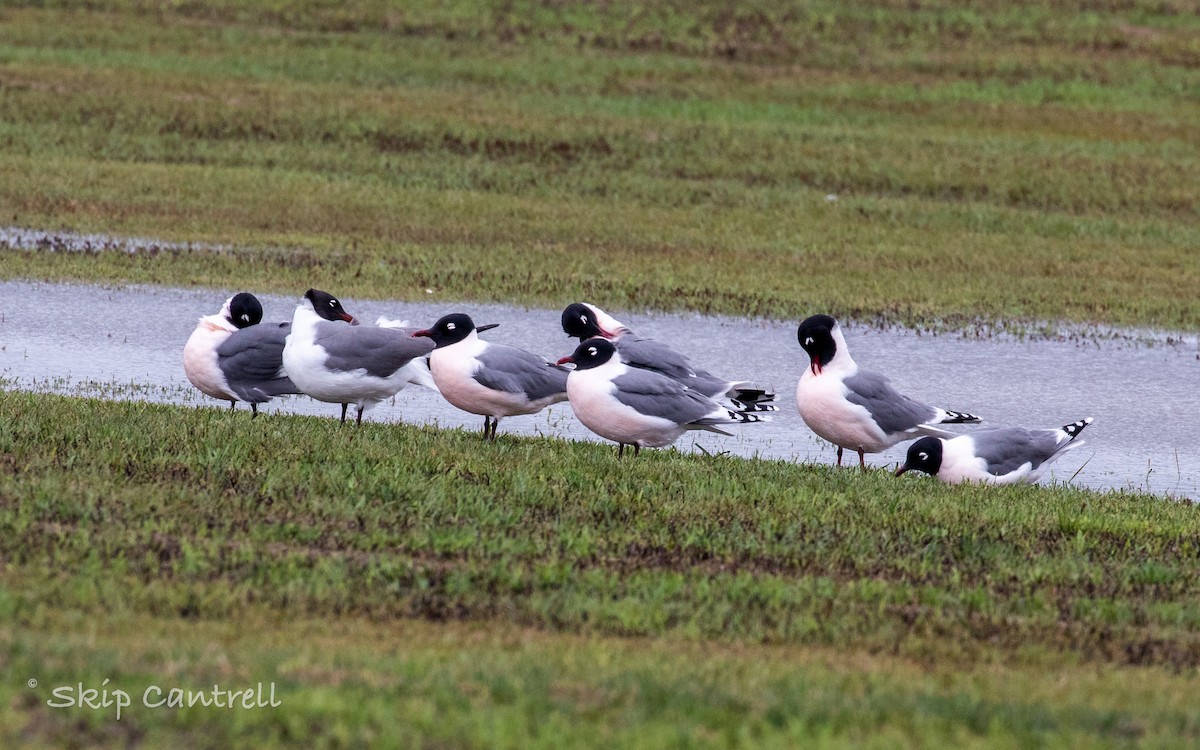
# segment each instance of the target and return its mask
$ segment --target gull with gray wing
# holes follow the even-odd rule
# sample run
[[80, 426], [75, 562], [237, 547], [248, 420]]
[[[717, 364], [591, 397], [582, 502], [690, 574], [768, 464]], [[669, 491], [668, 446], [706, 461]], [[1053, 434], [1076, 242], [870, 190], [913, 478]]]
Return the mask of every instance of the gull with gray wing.
[[815, 315], [802, 322], [797, 331], [798, 342], [811, 360], [798, 382], [796, 397], [799, 413], [806, 424], [814, 433], [837, 446], [837, 464], [841, 465], [844, 449], [856, 450], [862, 469], [866, 468], [864, 454], [880, 452], [893, 445], [925, 435], [953, 438], [953, 434], [934, 425], [978, 423], [981, 419], [970, 414], [930, 406], [899, 393], [883, 375], [860, 369], [849, 353], [844, 337], [836, 320], [829, 315]]
[[619, 455], [623, 455], [625, 445], [632, 445], [636, 456], [641, 447], [662, 447], [673, 443], [687, 430], [705, 430], [728, 436], [721, 426], [769, 421], [769, 417], [726, 408], [709, 397], [659, 372], [632, 367], [623, 362], [619, 351], [611, 340], [595, 336], [580, 343], [573, 354], [559, 360], [559, 365], [572, 363], [576, 366], [567, 379], [567, 390], [572, 409], [581, 422], [595, 433], [619, 444]]
[[567, 370], [551, 364], [545, 358], [517, 347], [489, 342], [478, 337], [478, 332], [494, 328], [495, 324], [477, 327], [467, 314], [457, 313], [443, 316], [431, 328], [414, 332], [412, 336], [429, 338], [435, 347], [428, 361], [433, 379], [445, 399], [457, 408], [485, 417], [483, 432], [485, 438], [494, 440], [499, 421], [504, 417], [537, 413], [552, 404], [566, 400]]
[[949, 439], [931, 436], [919, 439], [909, 447], [905, 463], [896, 471], [896, 477], [913, 470], [930, 474], [947, 483], [975, 482], [991, 484], [1034, 483], [1041, 477], [1051, 463], [1067, 452], [1085, 443], [1076, 439], [1082, 430], [1095, 420], [1089, 417], [1055, 429], [993, 428], [979, 430]]
[[759, 387], [750, 381], [734, 381], [726, 379], [694, 366], [687, 357], [658, 341], [640, 336], [601, 309], [588, 303], [572, 303], [563, 310], [561, 321], [564, 332], [581, 342], [592, 337], [602, 337], [613, 342], [624, 364], [631, 367], [653, 371], [667, 376], [710, 398], [728, 397], [740, 411], [775, 411], [775, 394]]
[[183, 360], [185, 374], [193, 385], [207, 395], [230, 402], [233, 409], [239, 400], [250, 403], [254, 417], [258, 412], [258, 404], [269, 401], [274, 396], [300, 393], [283, 371], [282, 354], [290, 327], [289, 323], [261, 324], [263, 313], [262, 305], [253, 294], [241, 292], [228, 299], [218, 314], [201, 317], [184, 347]]
[[432, 343], [413, 338], [403, 329], [375, 326], [360, 326], [335, 297], [323, 291], [309, 289], [297, 306], [293, 316], [292, 329], [283, 352], [284, 369], [300, 391], [319, 401], [342, 404], [341, 422], [345, 421], [348, 404], [357, 404], [356, 422], [361, 425], [363, 413], [379, 402], [396, 394], [417, 376], [408, 366], [412, 361], [428, 354], [432, 348]]

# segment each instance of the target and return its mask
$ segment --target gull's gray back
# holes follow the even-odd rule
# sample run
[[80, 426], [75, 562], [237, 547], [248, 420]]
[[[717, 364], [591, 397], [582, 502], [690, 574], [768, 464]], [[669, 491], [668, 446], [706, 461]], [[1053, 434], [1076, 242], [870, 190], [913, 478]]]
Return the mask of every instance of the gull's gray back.
[[490, 344], [478, 357], [483, 367], [474, 375], [475, 380], [485, 387], [510, 393], [524, 394], [532, 402], [562, 394], [565, 398], [568, 370], [550, 364], [543, 357], [518, 348], [499, 344]]
[[1059, 444], [1060, 431], [1052, 429], [1029, 430], [1021, 428], [993, 428], [977, 430], [967, 434], [974, 442], [976, 455], [984, 459], [988, 465], [988, 472], [997, 476], [1004, 476], [1029, 462], [1034, 470], [1071, 444], [1069, 440]]
[[300, 393], [287, 377], [281, 375], [282, 365], [282, 354], [291, 323], [253, 325], [236, 331], [217, 347], [218, 363], [231, 389], [242, 399], [249, 402], [263, 402], [275, 395]]
[[388, 377], [417, 357], [427, 355], [433, 348], [433, 342], [426, 338], [414, 338], [400, 329], [369, 326], [353, 326], [346, 324], [321, 320], [317, 325], [314, 342], [326, 350], [328, 356], [325, 365], [329, 370], [349, 372], [364, 368], [370, 376], [382, 378]]
[[632, 334], [626, 334], [616, 341], [615, 345], [622, 360], [627, 366], [659, 372], [677, 380], [707, 396], [714, 398], [724, 395], [731, 385], [731, 381], [723, 379], [693, 365], [687, 357], [675, 351], [666, 345], [651, 339], [640, 338]]
[[709, 415], [714, 409], [714, 403], [708, 398], [672, 379], [634, 368], [612, 380], [617, 389], [615, 395], [620, 402], [643, 414], [663, 418], [680, 425], [693, 423]]
[[626, 334], [615, 342], [615, 346], [623, 362], [629, 366], [660, 372], [672, 378], [682, 378], [694, 376], [696, 371], [686, 357], [658, 341], [639, 337], [633, 334]]
[[854, 375], [845, 379], [844, 383], [848, 390], [847, 398], [850, 402], [865, 407], [886, 434], [908, 431], [935, 418], [937, 414], [937, 409], [901, 394], [893, 388], [885, 377], [877, 373], [860, 370]]

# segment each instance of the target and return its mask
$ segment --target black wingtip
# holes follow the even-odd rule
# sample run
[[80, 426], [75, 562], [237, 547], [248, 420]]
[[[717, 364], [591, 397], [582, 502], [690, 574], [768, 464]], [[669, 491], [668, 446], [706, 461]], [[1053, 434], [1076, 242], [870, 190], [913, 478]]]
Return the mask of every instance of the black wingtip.
[[763, 402], [745, 401], [735, 398], [731, 398], [730, 401], [736, 407], [738, 411], [745, 412], [773, 412], [778, 411], [778, 407], [770, 403]]
[[943, 424], [957, 424], [982, 423], [982, 418], [968, 413], [946, 410], [947, 416], [940, 422]]
[[1082, 430], [1093, 422], [1095, 418], [1087, 417], [1086, 418], [1063, 426], [1061, 429], [1068, 434], [1071, 439], [1074, 439]]
[[742, 411], [726, 410], [730, 418], [734, 419], [741, 423], [771, 422], [771, 417], [751, 412]]
[[765, 403], [774, 401], [777, 395], [773, 392], [758, 388], [743, 387], [735, 389], [728, 394], [731, 399], [744, 403]]

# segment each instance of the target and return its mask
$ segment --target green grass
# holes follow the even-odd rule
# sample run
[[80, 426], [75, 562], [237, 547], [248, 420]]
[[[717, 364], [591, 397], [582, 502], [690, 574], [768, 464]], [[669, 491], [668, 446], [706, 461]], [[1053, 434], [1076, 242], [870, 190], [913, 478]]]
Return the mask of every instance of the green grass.
[[[970, 672], [913, 663], [899, 658], [808, 647], [710, 644], [672, 639], [628, 640], [471, 623], [379, 622], [347, 618], [282, 618], [253, 610], [228, 623], [121, 614], [101, 621], [89, 616], [51, 614], [32, 620], [37, 630], [16, 633], [0, 624], [0, 639], [9, 646], [6, 666], [19, 684], [1, 686], [0, 737], [19, 738], [21, 747], [61, 747], [70, 743], [139, 747], [322, 746], [545, 748], [777, 747], [876, 748], [950, 746], [963, 748], [1186, 747], [1200, 732], [1193, 708], [1196, 677], [1158, 668], [1057, 664], [1036, 672], [995, 663]], [[253, 687], [275, 683], [278, 708], [227, 713], [213, 708], [147, 708], [141, 698], [148, 687], [193, 689]], [[114, 709], [48, 708], [49, 688], [79, 683], [99, 688], [106, 677], [109, 690], [124, 689], [133, 701], [117, 723]], [[32, 691], [22, 683], [35, 674], [40, 686]]]
[[[752, 746], [815, 741], [830, 747], [911, 745], [1123, 745], [1142, 737], [1167, 747], [1194, 744], [1200, 729], [1182, 694], [1194, 693], [1200, 654], [1200, 514], [1195, 506], [1142, 495], [1033, 487], [954, 487], [871, 472], [656, 451], [620, 461], [610, 446], [507, 436], [487, 445], [472, 432], [369, 423], [359, 430], [317, 417], [250, 418], [243, 413], [6, 392], [0, 402], [0, 606], [9, 700], [0, 698], [0, 726], [12, 738], [92, 737], [114, 745], [128, 736], [161, 745], [199, 736], [281, 744], [349, 744], [367, 737], [453, 746], [590, 745], [600, 727], [620, 746]], [[104, 680], [131, 691], [171, 679], [194, 687], [274, 680], [286, 691], [289, 707], [235, 716], [205, 708], [179, 714], [133, 707], [119, 724], [99, 712], [48, 708], [23, 682], [32, 675], [44, 686]]]
[[[619, 309], [685, 310], [798, 319], [818, 311], [887, 323], [960, 327], [981, 319], [1011, 326], [1046, 320], [1190, 329], [1200, 326], [1200, 128], [1200, 18], [1184, 0], [863, 1], [473, 2], [38, 0], [0, 6], [0, 225], [199, 243], [197, 248], [136, 254], [19, 252], [0, 246], [0, 278], [137, 282], [298, 294], [313, 285], [358, 298], [490, 300], [553, 307], [580, 299]], [[1157, 497], [1056, 487], [956, 488], [869, 472], [656, 451], [622, 462], [608, 446], [505, 436], [489, 446], [473, 434], [374, 423], [347, 430], [330, 421], [0, 392], [0, 746], [498, 747], [1195, 747], [1200, 741], [1195, 703], [1200, 659], [1200, 514], [1195, 506]], [[275, 681], [284, 705], [268, 711], [152, 710], [138, 704], [147, 685], [235, 689]], [[134, 695], [126, 714], [46, 706], [54, 686], [101, 683]]]
[[360, 297], [415, 297], [432, 287], [450, 298], [511, 301], [554, 307], [580, 297], [616, 309], [681, 309], [787, 318], [818, 312], [912, 324], [963, 325], [974, 320], [1062, 320], [1185, 328], [1200, 326], [1193, 290], [1200, 281], [1198, 157], [1200, 23], [1183, 3], [977, 3], [969, 10], [943, 3], [819, 3], [781, 10], [772, 3], [476, 3], [85, 3], [13, 4], [0, 11], [0, 221], [25, 226], [220, 243], [236, 248], [228, 255], [162, 253], [146, 258], [6, 253], [3, 276], [227, 286], [234, 276], [256, 290], [297, 293], [315, 284]]

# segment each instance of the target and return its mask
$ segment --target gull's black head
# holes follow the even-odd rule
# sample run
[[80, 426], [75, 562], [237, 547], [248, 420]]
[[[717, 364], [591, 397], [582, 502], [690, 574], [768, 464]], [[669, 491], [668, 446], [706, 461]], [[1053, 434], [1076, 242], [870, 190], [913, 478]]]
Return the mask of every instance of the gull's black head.
[[427, 337], [432, 340], [436, 348], [447, 346], [461, 341], [468, 337], [476, 329], [473, 321], [468, 315], [461, 313], [454, 313], [442, 317], [431, 328], [417, 331], [411, 335], [415, 337]]
[[564, 332], [569, 336], [577, 338], [581, 341], [594, 336], [602, 336], [604, 332], [597, 321], [597, 317], [592, 309], [584, 303], [572, 303], [565, 308], [562, 314], [561, 321]]
[[943, 442], [941, 438], [926, 436], [913, 443], [908, 450], [905, 463], [897, 471], [895, 476], [900, 476], [908, 471], [915, 470], [924, 472], [931, 475], [936, 475], [941, 467], [943, 455]]
[[263, 315], [263, 309], [260, 303], [253, 294], [243, 292], [235, 295], [229, 300], [229, 314], [228, 318], [233, 325], [240, 329], [255, 325], [261, 322]]
[[340, 302], [334, 297], [326, 292], [314, 289], [309, 289], [304, 296], [312, 305], [318, 316], [331, 321], [344, 321], [354, 324], [356, 319], [343, 309]]
[[584, 370], [594, 368], [605, 364], [615, 355], [616, 349], [612, 342], [602, 337], [594, 337], [581, 342], [572, 354], [559, 360], [557, 364], [575, 363], [577, 370]]
[[824, 367], [828, 365], [838, 351], [833, 333], [838, 324], [834, 318], [828, 315], [821, 314], [810, 317], [802, 322], [798, 329], [797, 338], [802, 348], [810, 356], [810, 367], [814, 375], [819, 375]]

